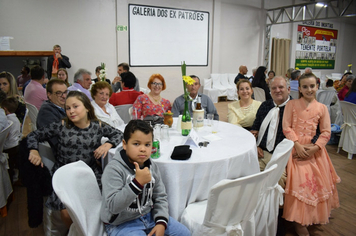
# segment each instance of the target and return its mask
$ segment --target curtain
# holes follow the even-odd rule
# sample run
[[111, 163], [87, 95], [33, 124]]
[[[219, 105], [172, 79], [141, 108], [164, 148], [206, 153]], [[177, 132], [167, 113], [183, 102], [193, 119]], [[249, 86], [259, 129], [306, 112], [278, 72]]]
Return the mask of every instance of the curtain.
[[284, 39], [272, 38], [272, 43], [271, 64], [271, 70], [275, 71], [276, 75], [280, 75], [285, 76], [285, 75], [287, 71], [290, 67], [290, 50], [291, 40], [289, 39]]

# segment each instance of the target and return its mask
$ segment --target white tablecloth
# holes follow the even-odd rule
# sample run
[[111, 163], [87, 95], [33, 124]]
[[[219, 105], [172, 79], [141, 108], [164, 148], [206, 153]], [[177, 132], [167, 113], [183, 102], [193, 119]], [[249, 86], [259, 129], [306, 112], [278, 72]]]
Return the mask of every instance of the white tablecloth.
[[[202, 141], [206, 141], [209, 136], [219, 140], [211, 140], [207, 147], [197, 147], [191, 146], [192, 152], [191, 158], [184, 161], [172, 160], [170, 157], [175, 146], [184, 144], [186, 137], [183, 137], [175, 128], [178, 119], [174, 119], [173, 127], [169, 131], [170, 137], [170, 141], [164, 140], [161, 141], [161, 156], [157, 159], [152, 159], [159, 167], [163, 181], [165, 185], [168, 196], [170, 217], [171, 216], [179, 221], [183, 211], [188, 204], [193, 202], [207, 199], [209, 190], [216, 183], [223, 179], [231, 179], [252, 174], [259, 172], [259, 167], [257, 155], [256, 141], [251, 133], [240, 127], [224, 122], [219, 122], [219, 131], [215, 134], [211, 134], [211, 127], [206, 126], [197, 132]], [[117, 149], [110, 149], [108, 157], [108, 162], [112, 159]]]

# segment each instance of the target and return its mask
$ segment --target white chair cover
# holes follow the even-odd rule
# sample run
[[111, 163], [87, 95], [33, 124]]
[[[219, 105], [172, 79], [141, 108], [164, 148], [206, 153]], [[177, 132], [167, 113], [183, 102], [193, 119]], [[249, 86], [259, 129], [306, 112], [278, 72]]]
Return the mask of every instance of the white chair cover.
[[52, 181], [53, 188], [55, 192], [66, 207], [73, 222], [68, 235], [86, 235], [97, 236], [106, 235], [103, 224], [100, 218], [101, 198], [101, 193], [94, 174], [91, 168], [82, 161], [79, 161], [62, 166], [54, 173]]
[[212, 101], [213, 103], [217, 103], [218, 101], [219, 91], [217, 89], [213, 89], [212, 86], [212, 79], [204, 79], [203, 90], [203, 94], [207, 95]]
[[343, 112], [344, 122], [341, 128], [342, 128], [341, 136], [339, 142], [338, 147], [343, 149], [344, 151], [348, 152], [348, 158], [352, 160], [352, 155], [356, 153], [356, 104], [351, 103], [343, 101], [340, 101], [342, 112]]
[[21, 130], [20, 131], [23, 137], [24, 137], [23, 132], [24, 127], [25, 125], [25, 121], [28, 115], [29, 111], [27, 108], [26, 106], [26, 109], [25, 114], [23, 120], [21, 124]]
[[115, 108], [117, 112], [121, 118], [124, 122], [126, 125], [131, 119], [131, 113], [130, 115], [129, 110], [133, 105], [131, 104], [127, 104], [123, 105], [115, 106]]
[[33, 131], [37, 129], [36, 123], [37, 119], [38, 111], [37, 107], [29, 103], [26, 103], [26, 108], [27, 108], [29, 112], [28, 114], [31, 120], [32, 130]]
[[321, 103], [322, 103], [327, 106], [329, 113], [331, 119], [331, 116], [330, 105], [332, 101], [335, 96], [337, 97], [336, 91], [330, 90], [319, 90], [317, 91], [316, 100]]
[[208, 200], [189, 204], [182, 214], [181, 222], [189, 228], [193, 235], [209, 235], [213, 236], [222, 235], [255, 235], [254, 212], [257, 206], [258, 198], [261, 188], [270, 174], [278, 167], [276, 165], [263, 172], [233, 180], [223, 179], [212, 187], [209, 193]]
[[265, 93], [265, 92], [262, 88], [256, 87], [251, 88], [253, 89], [253, 92], [255, 100], [263, 102], [266, 100]]
[[151, 90], [147, 88], [144, 88], [140, 87], [140, 91], [144, 93], [144, 94], [148, 94]]
[[236, 88], [236, 83], [235, 85], [234, 81], [237, 75], [237, 73], [235, 74], [228, 74], [228, 79], [231, 86]]
[[212, 84], [213, 89], [217, 89], [219, 92], [219, 93], [218, 97], [223, 96], [227, 96], [227, 90], [220, 82], [220, 74], [211, 74]]
[[227, 99], [230, 100], [236, 100], [237, 96], [237, 91], [236, 86], [234, 86], [230, 85], [228, 77], [228, 74], [221, 74], [220, 77], [220, 81], [223, 87], [225, 87], [227, 90]]
[[337, 101], [335, 104], [336, 105], [331, 106], [330, 110], [331, 118], [331, 122], [332, 124], [336, 124], [340, 126], [344, 123], [343, 116], [341, 108], [340, 100], [338, 98]]
[[284, 139], [281, 143], [278, 144], [274, 151], [270, 161], [266, 166], [266, 170], [270, 168], [275, 164], [279, 165], [276, 170], [270, 174], [265, 184], [262, 188], [261, 192], [257, 206], [255, 217], [256, 232], [255, 236], [275, 236], [277, 232], [277, 226], [279, 209], [279, 205], [283, 205], [283, 196], [284, 190], [278, 183], [278, 182], [284, 171], [290, 156], [294, 143], [288, 139]]
[[1, 131], [0, 134], [0, 208], [4, 207], [7, 203], [7, 199], [12, 192], [13, 190], [11, 185], [11, 181], [7, 170], [8, 168], [8, 158], [7, 154], [3, 153], [3, 147], [7, 136], [10, 130], [9, 130], [13, 123], [12, 121], [8, 121], [8, 126]]
[[291, 89], [290, 94], [290, 96], [294, 99], [299, 99], [299, 91], [292, 91]]

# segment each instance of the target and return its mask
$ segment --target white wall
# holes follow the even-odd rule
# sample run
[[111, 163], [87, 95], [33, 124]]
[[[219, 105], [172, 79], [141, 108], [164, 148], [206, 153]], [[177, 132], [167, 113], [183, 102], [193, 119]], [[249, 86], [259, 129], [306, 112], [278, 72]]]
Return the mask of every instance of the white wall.
[[[128, 3], [206, 11], [210, 12], [209, 35], [209, 65], [205, 67], [187, 67], [187, 74], [197, 74], [201, 79], [208, 78], [211, 73], [237, 73], [239, 65], [244, 64], [248, 66], [250, 73], [252, 68], [264, 64], [263, 55], [264, 51], [265, 11], [260, 9], [278, 7], [279, 4], [290, 5], [299, 1], [287, 0], [183, 0], [179, 1], [171, 0], [64, 0], [60, 1], [52, 0], [0, 0], [0, 36], [14, 36], [10, 47], [15, 50], [52, 50], [53, 45], [57, 44], [61, 45], [63, 54], [68, 55], [73, 66], [69, 71], [70, 80], [73, 80], [74, 73], [80, 68], [86, 68], [94, 73], [94, 69], [102, 62], [107, 64], [109, 79], [116, 76], [117, 63], [128, 62], [128, 32], [116, 32], [116, 25], [128, 25]], [[339, 36], [335, 72], [343, 72], [349, 63], [353, 63], [356, 68], [356, 47], [353, 42], [356, 35], [356, 26], [343, 23], [339, 20], [330, 20], [339, 31]], [[130, 69], [139, 78], [141, 87], [146, 87], [149, 76], [154, 73], [160, 73], [165, 77], [168, 87], [161, 95], [172, 101], [182, 93], [182, 87], [180, 67], [134, 67]], [[272, 26], [272, 36], [279, 34], [279, 38], [292, 38], [292, 45], [295, 45], [296, 23]], [[5, 70], [15, 71], [17, 76], [22, 66], [21, 62], [22, 57], [12, 61], [8, 58], [0, 58], [0, 71]], [[294, 66], [294, 55], [292, 47], [291, 66]], [[322, 74], [329, 74], [333, 71], [323, 69]]]

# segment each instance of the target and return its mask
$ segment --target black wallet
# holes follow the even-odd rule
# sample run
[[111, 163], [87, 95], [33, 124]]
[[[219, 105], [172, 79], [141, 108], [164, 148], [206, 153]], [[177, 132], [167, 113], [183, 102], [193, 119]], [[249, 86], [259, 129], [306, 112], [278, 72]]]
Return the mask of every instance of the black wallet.
[[189, 145], [180, 145], [175, 147], [172, 153], [171, 158], [175, 160], [186, 160], [190, 158], [192, 151]]

